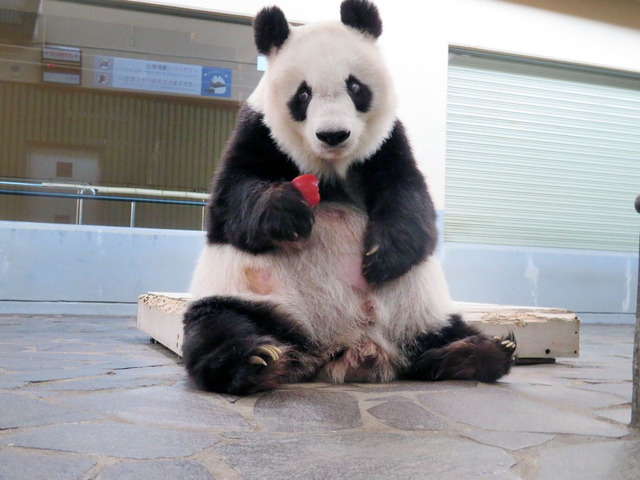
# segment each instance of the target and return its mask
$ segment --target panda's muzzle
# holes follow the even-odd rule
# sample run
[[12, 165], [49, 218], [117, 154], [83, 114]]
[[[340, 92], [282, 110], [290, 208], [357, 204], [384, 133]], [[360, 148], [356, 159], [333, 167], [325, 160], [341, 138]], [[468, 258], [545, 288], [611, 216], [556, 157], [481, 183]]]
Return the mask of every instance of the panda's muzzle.
[[327, 145], [331, 147], [335, 147], [339, 145], [349, 138], [350, 134], [350, 131], [342, 130], [336, 131], [321, 131], [316, 133], [316, 137], [321, 141]]

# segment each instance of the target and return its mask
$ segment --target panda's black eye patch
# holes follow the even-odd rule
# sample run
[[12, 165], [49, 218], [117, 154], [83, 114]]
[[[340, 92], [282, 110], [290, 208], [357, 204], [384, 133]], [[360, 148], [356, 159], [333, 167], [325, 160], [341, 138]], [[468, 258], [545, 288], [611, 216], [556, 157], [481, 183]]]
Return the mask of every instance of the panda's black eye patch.
[[302, 82], [295, 93], [287, 104], [291, 115], [294, 120], [302, 122], [302, 121], [306, 120], [307, 109], [312, 96], [312, 89], [304, 82]]
[[372, 93], [368, 86], [360, 81], [355, 76], [351, 75], [347, 78], [346, 83], [347, 91], [358, 111], [365, 113], [370, 109], [373, 97]]

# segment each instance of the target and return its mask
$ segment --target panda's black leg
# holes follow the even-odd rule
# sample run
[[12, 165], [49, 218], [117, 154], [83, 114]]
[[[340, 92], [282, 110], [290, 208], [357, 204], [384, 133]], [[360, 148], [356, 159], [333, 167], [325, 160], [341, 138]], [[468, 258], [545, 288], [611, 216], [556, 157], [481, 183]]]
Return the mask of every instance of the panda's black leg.
[[295, 334], [285, 318], [275, 312], [274, 306], [225, 297], [206, 297], [191, 304], [184, 316], [184, 331], [183, 354], [186, 370], [200, 388], [221, 393], [245, 394], [273, 388], [282, 383], [298, 380], [305, 376], [304, 351], [306, 347], [302, 338]]
[[407, 378], [422, 380], [446, 380], [451, 379], [474, 380], [485, 382], [493, 382], [509, 372], [513, 361], [513, 355], [516, 348], [516, 342], [512, 332], [502, 337], [490, 337], [482, 334], [476, 329], [468, 325], [459, 316], [455, 315], [450, 318], [450, 324], [442, 330], [420, 336], [414, 345], [410, 368], [407, 373]]

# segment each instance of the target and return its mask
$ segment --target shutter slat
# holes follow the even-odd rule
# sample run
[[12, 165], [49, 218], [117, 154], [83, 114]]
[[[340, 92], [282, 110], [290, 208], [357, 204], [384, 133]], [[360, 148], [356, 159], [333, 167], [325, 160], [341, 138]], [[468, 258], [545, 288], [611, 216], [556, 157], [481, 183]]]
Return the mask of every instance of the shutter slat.
[[637, 252], [638, 224], [631, 202], [640, 191], [640, 80], [596, 71], [586, 71], [555, 65], [530, 64], [523, 60], [476, 54], [451, 54], [449, 67], [445, 207], [445, 242], [459, 242]]

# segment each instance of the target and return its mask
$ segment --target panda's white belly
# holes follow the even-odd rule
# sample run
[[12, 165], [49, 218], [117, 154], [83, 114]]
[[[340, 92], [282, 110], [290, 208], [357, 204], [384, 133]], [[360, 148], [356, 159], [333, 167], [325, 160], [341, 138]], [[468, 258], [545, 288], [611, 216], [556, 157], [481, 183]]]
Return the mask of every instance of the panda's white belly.
[[377, 378], [371, 380], [390, 380], [395, 370], [403, 361], [397, 347], [404, 339], [440, 326], [452, 310], [446, 284], [435, 259], [428, 259], [397, 280], [375, 287], [368, 285], [361, 273], [361, 264], [364, 253], [363, 240], [367, 219], [365, 213], [348, 206], [328, 203], [319, 205], [314, 209], [315, 223], [310, 239], [283, 244], [277, 252], [253, 255], [229, 245], [208, 245], [204, 248], [195, 271], [191, 289], [195, 299], [207, 296], [232, 296], [248, 300], [269, 302], [295, 320], [303, 332], [316, 343], [326, 347], [328, 357], [339, 353], [339, 359], [329, 363], [320, 376], [328, 380], [340, 381], [361, 379], [357, 364], [376, 363]]

